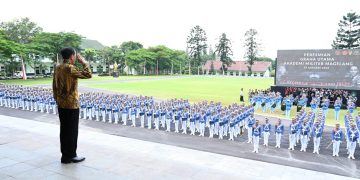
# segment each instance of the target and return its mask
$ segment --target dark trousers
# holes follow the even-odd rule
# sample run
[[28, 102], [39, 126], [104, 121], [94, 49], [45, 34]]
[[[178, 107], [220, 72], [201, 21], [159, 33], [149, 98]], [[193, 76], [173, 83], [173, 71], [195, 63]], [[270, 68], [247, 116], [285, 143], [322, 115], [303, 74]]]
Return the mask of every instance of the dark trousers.
[[79, 109], [68, 109], [58, 108], [60, 123], [60, 141], [62, 157], [65, 158], [72, 158], [77, 156], [76, 152], [77, 146], [78, 133], [79, 117]]

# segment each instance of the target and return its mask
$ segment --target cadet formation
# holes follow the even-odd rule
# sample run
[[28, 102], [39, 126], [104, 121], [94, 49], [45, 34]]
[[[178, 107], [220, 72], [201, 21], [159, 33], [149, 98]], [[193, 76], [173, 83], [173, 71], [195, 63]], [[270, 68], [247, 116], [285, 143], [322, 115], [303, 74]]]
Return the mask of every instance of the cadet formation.
[[[297, 144], [301, 147], [299, 151], [308, 152], [308, 145], [312, 140], [313, 146], [313, 153], [319, 154], [321, 140], [324, 130], [324, 126], [328, 109], [327, 99], [323, 97], [323, 102], [310, 102], [318, 104], [316, 108], [311, 105], [311, 110], [305, 111], [307, 101], [306, 97], [301, 97], [298, 101], [298, 105], [301, 109], [291, 121], [290, 125], [285, 126], [280, 119], [274, 124], [270, 124], [269, 120], [266, 118], [264, 124], [254, 118], [254, 111], [260, 107], [265, 113], [267, 111], [274, 112], [279, 109], [282, 104], [285, 104], [285, 116], [290, 117], [290, 109], [293, 104], [294, 98], [289, 96], [282, 97], [280, 93], [270, 92], [266, 93], [262, 92], [257, 92], [249, 95], [250, 105], [246, 106], [244, 104], [240, 105], [236, 103], [228, 106], [224, 106], [220, 103], [203, 101], [195, 104], [190, 104], [187, 100], [179, 99], [174, 99], [158, 102], [153, 97], [141, 96], [131, 96], [119, 94], [114, 94], [96, 93], [92, 92], [80, 94], [80, 118], [88, 120], [100, 121], [106, 123], [128, 125], [157, 130], [163, 129], [168, 132], [172, 131], [179, 133], [202, 136], [205, 136], [205, 131], [208, 131], [209, 138], [227, 139], [232, 141], [246, 131], [247, 133], [247, 143], [252, 143], [254, 148], [253, 152], [258, 154], [259, 150], [260, 138], [264, 146], [269, 146], [269, 139], [270, 135], [275, 136], [276, 140], [275, 147], [280, 149], [283, 136], [289, 135], [289, 145], [288, 149], [292, 151]], [[0, 107], [11, 108], [22, 110], [56, 114], [57, 108], [51, 89], [39, 87], [28, 87], [16, 85], [10, 85], [0, 84]], [[349, 102], [348, 112], [344, 118], [345, 127], [341, 128], [338, 122], [331, 133], [333, 149], [333, 156], [339, 156], [340, 146], [341, 143], [346, 143], [346, 148], [349, 159], [355, 159], [354, 155], [357, 143], [360, 143], [359, 133], [360, 123], [360, 113], [355, 117], [353, 114], [355, 100]], [[334, 107], [335, 115], [338, 115], [336, 111], [336, 101]], [[287, 135], [285, 129], [289, 130]], [[317, 108], [320, 104], [322, 108]]]

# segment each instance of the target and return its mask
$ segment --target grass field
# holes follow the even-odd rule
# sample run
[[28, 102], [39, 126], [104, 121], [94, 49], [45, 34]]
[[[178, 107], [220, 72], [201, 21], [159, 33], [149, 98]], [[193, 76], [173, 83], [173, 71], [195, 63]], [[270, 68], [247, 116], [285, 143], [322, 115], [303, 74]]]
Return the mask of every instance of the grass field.
[[[182, 98], [187, 99], [191, 102], [196, 102], [205, 100], [212, 101], [221, 102], [225, 105], [231, 104], [235, 102], [239, 102], [239, 93], [241, 88], [244, 88], [245, 101], [247, 102], [248, 98], [248, 89], [266, 89], [273, 85], [273, 78], [250, 78], [228, 77], [204, 77], [192, 76], [174, 77], [172, 78], [164, 76], [122, 76], [118, 78], [108, 77], [101, 77], [95, 76], [91, 79], [87, 80], [80, 80], [81, 85], [89, 87], [126, 93], [130, 94], [152, 96], [158, 99], [166, 100], [172, 98]], [[30, 85], [51, 85], [52, 81], [51, 77], [46, 79], [30, 79], [25, 81], [21, 80], [12, 80], [0, 81], [0, 83]], [[328, 113], [328, 117], [326, 123], [328, 125], [334, 125], [335, 123], [333, 110], [331, 108]], [[284, 118], [284, 115], [282, 111], [278, 111], [273, 114], [263, 113], [259, 110], [255, 113], [264, 115]], [[293, 107], [291, 114], [293, 117], [296, 113], [296, 107]], [[340, 116], [341, 118], [347, 112], [342, 109]], [[120, 81], [122, 80], [133, 80], [131, 81]], [[340, 124], [344, 124], [341, 120]]]
[[252, 78], [240, 78], [218, 77], [198, 77], [194, 76], [184, 78], [166, 79], [154, 81], [132, 81], [124, 83], [117, 83], [117, 82], [102, 84], [90, 84], [84, 85], [96, 88], [129, 93], [132, 94], [138, 94], [157, 97], [161, 99], [180, 98], [188, 99], [192, 102], [196, 102], [204, 100], [214, 101], [218, 101], [226, 104], [230, 104], [239, 101], [239, 93], [241, 88], [243, 87], [246, 95], [249, 87], [256, 89], [264, 89], [271, 86], [273, 83], [273, 79], [267, 78], [258, 79]]

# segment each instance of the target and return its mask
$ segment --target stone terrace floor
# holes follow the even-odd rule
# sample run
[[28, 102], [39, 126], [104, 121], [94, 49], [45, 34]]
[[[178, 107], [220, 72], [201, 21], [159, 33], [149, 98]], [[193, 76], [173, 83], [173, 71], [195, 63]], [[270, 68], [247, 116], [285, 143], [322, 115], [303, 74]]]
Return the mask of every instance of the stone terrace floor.
[[86, 161], [78, 164], [72, 164], [64, 165], [60, 163], [59, 132], [59, 124], [41, 122], [20, 118], [0, 115], [0, 179], [121, 179], [228, 179], [293, 179], [315, 179], [319, 180], [342, 179], [352, 179], [346, 177], [309, 170], [246, 159], [168, 145], [106, 134], [96, 129], [85, 127], [80, 125], [78, 151], [78, 154], [86, 156]]

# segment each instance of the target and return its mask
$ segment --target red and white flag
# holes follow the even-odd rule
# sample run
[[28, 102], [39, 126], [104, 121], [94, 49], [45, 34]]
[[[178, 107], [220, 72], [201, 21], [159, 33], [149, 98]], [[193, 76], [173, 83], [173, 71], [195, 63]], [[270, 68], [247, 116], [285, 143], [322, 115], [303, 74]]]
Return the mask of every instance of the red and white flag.
[[26, 72], [23, 60], [21, 57], [22, 67], [22, 79], [25, 80], [27, 79]]

